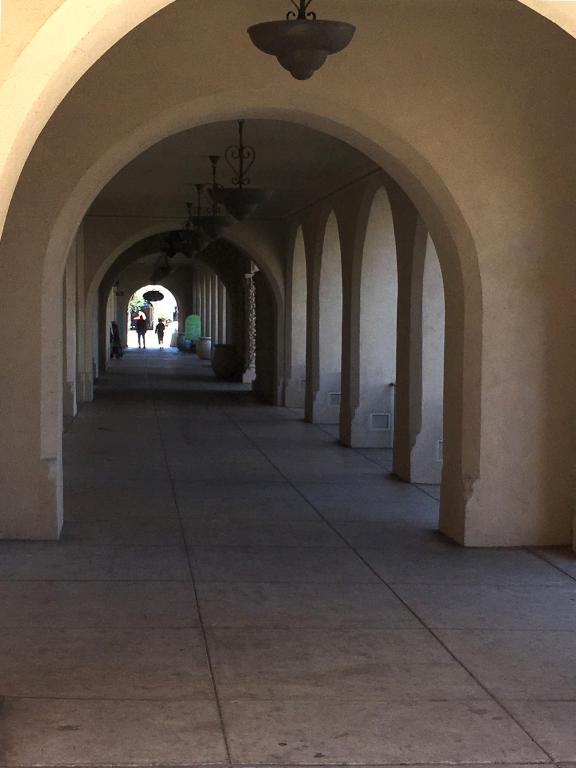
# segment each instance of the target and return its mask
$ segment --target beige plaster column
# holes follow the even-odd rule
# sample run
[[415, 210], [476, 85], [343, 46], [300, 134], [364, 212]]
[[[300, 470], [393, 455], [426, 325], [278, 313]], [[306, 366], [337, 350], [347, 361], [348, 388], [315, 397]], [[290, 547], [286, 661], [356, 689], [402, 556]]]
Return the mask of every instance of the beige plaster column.
[[205, 276], [205, 305], [206, 327], [206, 332], [204, 335], [208, 337], [212, 337], [213, 328], [212, 327], [212, 277], [211, 272], [208, 271]]
[[208, 279], [206, 270], [203, 270], [202, 274], [201, 293], [201, 306], [202, 328], [202, 336], [210, 336], [208, 301]]
[[[43, 379], [41, 362], [42, 338], [40, 325], [34, 312], [19, 329], [18, 341], [5, 350], [4, 364], [0, 368], [0, 411], [2, 426], [0, 437], [0, 539], [56, 540], [59, 536], [63, 519], [62, 435], [63, 412], [62, 407], [63, 372], [63, 300], [64, 272], [53, 276], [51, 299], [50, 326], [52, 333], [44, 351], [50, 360], [50, 377]], [[20, 263], [14, 250], [14, 257], [7, 265], [6, 260], [1, 260], [23, 289], [9, 292], [2, 305], [7, 317], [19, 317], [26, 306], [39, 307], [41, 300], [37, 273], [31, 272], [29, 264]], [[11, 237], [11, 233], [4, 233], [4, 243]]]
[[393, 452], [393, 470], [396, 475], [407, 482], [411, 482], [411, 470], [412, 450], [420, 428], [421, 406], [422, 286], [422, 279], [427, 238], [427, 232], [415, 208], [405, 195], [397, 190], [391, 196], [398, 261], [398, 278], [397, 353], [395, 397], [395, 428]]
[[104, 331], [103, 348], [106, 354], [102, 356], [103, 367], [105, 371], [110, 363], [110, 334], [111, 322], [117, 320], [117, 301], [115, 289], [113, 287], [109, 290], [106, 305]]
[[305, 243], [302, 228], [298, 227], [294, 243], [292, 256], [287, 270], [286, 303], [286, 371], [284, 393], [284, 403], [286, 407], [297, 408], [303, 408], [305, 404], [306, 382], [307, 312], [307, 276]]
[[420, 427], [413, 445], [410, 464], [411, 482], [426, 484], [440, 484], [442, 473], [444, 352], [445, 314], [443, 279], [437, 254], [432, 239], [428, 236], [422, 279], [421, 309], [422, 313], [421, 333], [422, 337], [421, 346], [421, 408]]
[[211, 329], [212, 345], [218, 343], [219, 330], [218, 319], [218, 279], [215, 273], [210, 276], [210, 294], [211, 298], [210, 302], [211, 312]]
[[74, 245], [67, 262], [64, 278], [64, 300], [63, 304], [64, 314], [63, 320], [64, 328], [63, 405], [63, 412], [64, 418], [74, 418], [77, 413], [77, 401], [76, 397], [77, 379], [77, 330], [76, 326], [77, 320], [76, 316], [77, 308], [77, 259]]
[[234, 341], [233, 328], [233, 316], [232, 305], [229, 293], [227, 289], [225, 289], [225, 335], [226, 343], [231, 343]]
[[218, 336], [218, 343], [223, 344], [227, 343], [226, 340], [226, 306], [227, 302], [226, 297], [226, 290], [222, 281], [218, 280], [218, 327], [219, 331]]
[[328, 217], [324, 233], [323, 247], [320, 256], [319, 273], [316, 294], [314, 300], [317, 304], [318, 327], [317, 336], [317, 345], [313, 352], [317, 352], [317, 386], [314, 393], [310, 417], [313, 423], [326, 424], [338, 424], [340, 413], [341, 384], [342, 340], [342, 265], [339, 230], [336, 215], [332, 212]]
[[76, 318], [77, 336], [77, 399], [79, 403], [93, 401], [93, 373], [92, 350], [92, 325], [95, 321], [96, 317], [89, 317], [89, 310], [86, 299], [87, 290], [84, 233], [84, 228], [81, 224], [75, 239], [77, 287], [77, 314]]
[[347, 443], [353, 447], [392, 448], [394, 429], [394, 401], [396, 370], [397, 305], [398, 287], [396, 244], [388, 193], [381, 187], [373, 198], [364, 240], [364, 245], [359, 264], [360, 296], [351, 311], [358, 313], [360, 318], [352, 317], [348, 321], [359, 327], [359, 335], [353, 342], [357, 348], [351, 350], [357, 370], [357, 400], [350, 412], [351, 421]]

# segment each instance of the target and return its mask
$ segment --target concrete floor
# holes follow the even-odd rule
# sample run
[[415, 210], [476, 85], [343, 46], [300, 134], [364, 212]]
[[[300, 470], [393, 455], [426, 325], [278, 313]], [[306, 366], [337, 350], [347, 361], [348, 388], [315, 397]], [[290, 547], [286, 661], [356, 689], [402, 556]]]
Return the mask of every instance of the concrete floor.
[[294, 412], [254, 404], [242, 388], [214, 383], [208, 365], [169, 350], [128, 353], [99, 384], [96, 402], [84, 407], [65, 435], [67, 523], [61, 544], [0, 543], [0, 692], [5, 698], [0, 717], [0, 766], [186, 766], [202, 764], [284, 765], [491, 764], [576, 763], [576, 559], [566, 550], [463, 550], [434, 533], [437, 513], [436, 491], [403, 485], [382, 472], [383, 453], [341, 449], [327, 431], [302, 423]]

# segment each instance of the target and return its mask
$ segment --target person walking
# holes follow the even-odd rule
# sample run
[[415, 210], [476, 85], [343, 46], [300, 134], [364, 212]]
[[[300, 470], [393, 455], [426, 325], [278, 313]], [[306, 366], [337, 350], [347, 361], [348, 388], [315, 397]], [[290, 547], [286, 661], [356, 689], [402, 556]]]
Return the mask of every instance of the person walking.
[[157, 335], [160, 349], [163, 349], [164, 343], [164, 337], [166, 326], [161, 318], [156, 326], [155, 332]]
[[146, 349], [145, 335], [148, 329], [148, 321], [146, 315], [141, 310], [135, 324], [138, 338], [138, 347]]

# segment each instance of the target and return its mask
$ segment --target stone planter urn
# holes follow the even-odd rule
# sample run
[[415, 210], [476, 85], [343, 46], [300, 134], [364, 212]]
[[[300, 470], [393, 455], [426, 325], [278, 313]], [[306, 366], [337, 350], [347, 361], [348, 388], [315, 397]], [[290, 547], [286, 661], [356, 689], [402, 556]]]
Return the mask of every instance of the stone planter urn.
[[217, 379], [231, 381], [240, 381], [243, 371], [243, 361], [234, 344], [215, 344], [212, 359], [212, 368]]
[[178, 333], [175, 346], [177, 347], [179, 351], [184, 353], [192, 351], [192, 342], [186, 339], [184, 333]]
[[212, 352], [212, 342], [211, 337], [204, 337], [200, 336], [196, 343], [196, 352], [199, 358], [205, 360], [210, 360]]

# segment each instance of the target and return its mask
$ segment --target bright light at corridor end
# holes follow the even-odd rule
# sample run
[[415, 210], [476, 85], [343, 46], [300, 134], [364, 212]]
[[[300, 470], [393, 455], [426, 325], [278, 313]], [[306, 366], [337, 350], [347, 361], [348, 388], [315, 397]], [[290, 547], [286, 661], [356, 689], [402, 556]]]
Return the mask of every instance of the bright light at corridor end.
[[305, 80], [311, 78], [316, 71], [322, 67], [329, 55], [343, 51], [351, 41], [356, 30], [352, 24], [344, 22], [317, 19], [316, 13], [308, 10], [313, 0], [289, 0], [296, 10], [287, 12], [286, 21], [273, 21], [260, 23], [249, 27], [248, 33], [254, 45], [263, 52], [276, 57], [281, 66], [288, 70], [296, 80]]

